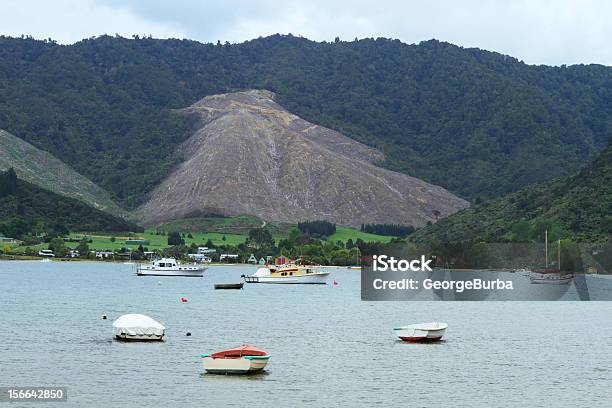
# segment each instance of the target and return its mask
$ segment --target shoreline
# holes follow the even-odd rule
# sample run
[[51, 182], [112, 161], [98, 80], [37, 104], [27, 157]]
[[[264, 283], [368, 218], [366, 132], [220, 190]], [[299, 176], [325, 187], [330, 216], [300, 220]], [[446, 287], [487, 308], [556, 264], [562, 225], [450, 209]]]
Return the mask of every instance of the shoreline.
[[[74, 258], [47, 258], [32, 256], [8, 256], [4, 255], [0, 257], [0, 261], [12, 261], [19, 262], [17, 261], [34, 262], [41, 262], [45, 259], [49, 259], [50, 262], [61, 263], [71, 262], [88, 263], [93, 263], [97, 264], [101, 263], [116, 264], [125, 264], [126, 260], [98, 260]], [[264, 265], [256, 264], [233, 263], [209, 263], [203, 265], [210, 266], [225, 266], [248, 267], [260, 267]], [[350, 266], [326, 265], [318, 265], [317, 268], [350, 268]], [[132, 261], [133, 266], [139, 263], [149, 263], [147, 262], [138, 262]]]

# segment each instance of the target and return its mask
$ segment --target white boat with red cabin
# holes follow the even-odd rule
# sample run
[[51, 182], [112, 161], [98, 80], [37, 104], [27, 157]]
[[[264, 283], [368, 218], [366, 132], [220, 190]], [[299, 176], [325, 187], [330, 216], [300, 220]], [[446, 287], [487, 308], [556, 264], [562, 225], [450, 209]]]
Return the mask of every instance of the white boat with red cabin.
[[207, 373], [216, 374], [246, 374], [260, 372], [265, 368], [271, 356], [266, 351], [248, 344], [246, 344], [236, 348], [225, 350], [210, 354], [201, 354], [203, 366]]
[[290, 284], [326, 284], [330, 272], [317, 269], [314, 265], [307, 265], [303, 258], [298, 264], [287, 264], [279, 266], [271, 265], [266, 265], [260, 268], [252, 275], [248, 276], [242, 275], [246, 283]]
[[397, 327], [393, 328], [394, 332], [401, 340], [409, 342], [433, 342], [441, 340], [448, 326], [448, 324], [440, 322], [431, 322], [429, 323], [424, 323], [405, 326]]

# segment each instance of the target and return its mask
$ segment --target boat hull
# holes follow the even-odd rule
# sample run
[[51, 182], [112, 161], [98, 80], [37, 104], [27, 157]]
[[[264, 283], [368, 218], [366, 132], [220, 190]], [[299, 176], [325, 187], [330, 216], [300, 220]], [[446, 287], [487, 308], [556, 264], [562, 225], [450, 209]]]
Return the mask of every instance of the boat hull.
[[214, 289], [219, 290], [223, 290], [242, 289], [243, 287], [243, 283], [232, 283], [224, 284], [220, 283], [222, 284], [216, 284], [214, 285]]
[[570, 273], [561, 274], [557, 272], [550, 272], [544, 273], [536, 272], [532, 271], [529, 276], [531, 284], [542, 284], [563, 285], [568, 284], [573, 280], [574, 275]]
[[551, 278], [532, 278], [534, 277], [530, 278], [530, 283], [535, 284], [539, 284], [560, 285], [564, 285], [568, 284], [572, 281], [573, 277]]
[[202, 358], [203, 367], [206, 372], [212, 374], [248, 374], [262, 371], [266, 366], [270, 356], [248, 356], [237, 358], [213, 358], [208, 356]]
[[160, 269], [150, 269], [140, 268], [136, 271], [138, 276], [173, 276], [196, 277], [203, 277], [204, 272], [207, 268], [191, 269], [166, 269], [168, 270]]
[[441, 340], [445, 333], [446, 329], [442, 329], [438, 330], [426, 330], [404, 331], [399, 331], [399, 333], [396, 333], [402, 341], [413, 342], [435, 342]]
[[427, 324], [421, 324], [409, 326], [394, 328], [395, 333], [402, 341], [411, 342], [433, 342], [440, 341], [444, 335], [448, 326], [446, 323], [429, 323]]
[[276, 284], [327, 284], [327, 278], [330, 273], [328, 272], [323, 272], [321, 273], [315, 273], [306, 275], [292, 276], [279, 277], [273, 276], [245, 276], [244, 278], [246, 283], [253, 283]]
[[153, 341], [151, 342], [159, 341], [163, 341], [164, 339], [164, 335], [136, 335], [122, 334], [118, 334], [115, 336], [117, 340], [124, 341], [137, 341], [146, 342]]

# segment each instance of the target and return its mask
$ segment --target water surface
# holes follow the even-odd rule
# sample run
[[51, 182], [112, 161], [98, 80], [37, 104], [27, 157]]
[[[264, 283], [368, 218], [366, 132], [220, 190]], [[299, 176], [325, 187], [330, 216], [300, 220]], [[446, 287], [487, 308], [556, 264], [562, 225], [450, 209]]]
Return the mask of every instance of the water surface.
[[[136, 277], [130, 265], [75, 262], [0, 262], [0, 313], [2, 324], [0, 339], [0, 386], [67, 385], [69, 407], [141, 406], [212, 407], [223, 406], [402, 406], [542, 407], [612, 407], [612, 302], [364, 302], [360, 300], [360, 272], [336, 268], [331, 275], [340, 285], [246, 285], [243, 291], [214, 291], [214, 283], [240, 282], [240, 274], [254, 272], [254, 268], [235, 266], [211, 267], [202, 278]], [[203, 375], [199, 354], [235, 346], [247, 342], [267, 350], [272, 356], [265, 374], [246, 377]], [[167, 326], [167, 342], [153, 344], [123, 343], [112, 340], [112, 321], [123, 313], [144, 313]], [[449, 323], [446, 340], [438, 344], [416, 345], [394, 341], [392, 326], [437, 320]], [[180, 303], [181, 296], [189, 299], [189, 303]]]

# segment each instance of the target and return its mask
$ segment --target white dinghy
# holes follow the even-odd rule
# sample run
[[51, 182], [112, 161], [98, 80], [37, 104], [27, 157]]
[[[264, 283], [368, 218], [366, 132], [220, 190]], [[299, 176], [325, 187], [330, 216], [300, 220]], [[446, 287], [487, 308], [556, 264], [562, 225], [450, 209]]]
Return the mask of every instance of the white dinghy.
[[262, 371], [266, 366], [271, 356], [266, 351], [248, 344], [246, 344], [239, 347], [210, 354], [201, 354], [203, 366], [207, 373], [216, 374], [248, 374]]
[[113, 322], [113, 331], [116, 338], [120, 340], [149, 341], [162, 341], [165, 334], [165, 327], [161, 324], [148, 316], [140, 314], [126, 314], [121, 316]]
[[401, 340], [411, 342], [431, 342], [440, 341], [445, 332], [448, 327], [448, 324], [439, 322], [432, 322], [430, 323], [424, 323], [405, 326], [400, 327], [396, 327], [393, 329], [395, 333]]

